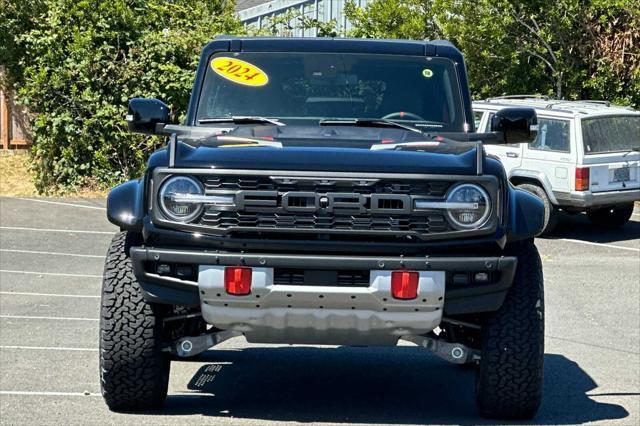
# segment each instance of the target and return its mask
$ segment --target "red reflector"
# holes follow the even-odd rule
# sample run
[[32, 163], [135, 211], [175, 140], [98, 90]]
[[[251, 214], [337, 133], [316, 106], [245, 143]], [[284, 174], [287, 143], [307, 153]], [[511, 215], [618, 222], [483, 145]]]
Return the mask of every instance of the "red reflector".
[[419, 273], [414, 271], [392, 271], [391, 286], [392, 296], [397, 299], [416, 299], [418, 291]]
[[590, 182], [590, 168], [583, 168], [577, 167], [575, 170], [575, 191], [584, 191], [589, 190]]
[[225, 289], [228, 294], [235, 295], [248, 295], [251, 291], [252, 269], [248, 267], [225, 267]]

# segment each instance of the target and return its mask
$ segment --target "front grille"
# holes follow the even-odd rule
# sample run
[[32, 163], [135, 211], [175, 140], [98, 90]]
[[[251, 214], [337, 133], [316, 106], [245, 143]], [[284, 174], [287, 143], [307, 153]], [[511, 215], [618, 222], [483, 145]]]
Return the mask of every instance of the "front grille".
[[274, 268], [274, 284], [279, 285], [294, 285], [317, 286], [361, 287], [368, 287], [370, 274], [368, 270], [308, 270], [284, 268]]
[[200, 177], [207, 194], [235, 194], [236, 208], [206, 207], [197, 224], [204, 227], [232, 232], [252, 232], [286, 230], [307, 233], [340, 233], [344, 238], [348, 238], [349, 231], [354, 231], [354, 238], [362, 237], [363, 231], [386, 233], [388, 237], [404, 237], [408, 234], [429, 234], [446, 232], [452, 230], [441, 211], [413, 212], [413, 196], [441, 200], [454, 182], [446, 180], [353, 178], [273, 177], [267, 176], [205, 175]]

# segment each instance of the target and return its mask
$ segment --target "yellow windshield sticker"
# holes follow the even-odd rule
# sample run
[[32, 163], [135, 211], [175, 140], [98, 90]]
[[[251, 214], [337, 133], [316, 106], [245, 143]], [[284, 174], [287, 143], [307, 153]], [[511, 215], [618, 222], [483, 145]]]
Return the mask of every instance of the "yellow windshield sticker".
[[426, 78], [431, 78], [433, 75], [433, 71], [430, 69], [426, 68], [422, 71], [422, 75]]
[[266, 85], [268, 83], [269, 79], [266, 73], [256, 66], [240, 59], [227, 57], [216, 57], [211, 62], [211, 66], [214, 72], [226, 79], [238, 84], [257, 87]]

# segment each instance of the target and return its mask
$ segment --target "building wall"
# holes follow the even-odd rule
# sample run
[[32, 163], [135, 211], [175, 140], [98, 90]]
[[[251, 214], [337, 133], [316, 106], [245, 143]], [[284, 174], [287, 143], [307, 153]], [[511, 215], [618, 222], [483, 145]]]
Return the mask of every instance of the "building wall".
[[[239, 19], [247, 26], [252, 26], [257, 29], [262, 29], [267, 27], [271, 18], [282, 15], [290, 11], [296, 11], [301, 15], [324, 22], [328, 22], [335, 18], [339, 30], [348, 30], [352, 27], [350, 23], [343, 14], [345, 0], [273, 0], [238, 12]], [[297, 19], [295, 19], [288, 25], [294, 29], [283, 27], [279, 28], [278, 35], [285, 37], [315, 37], [317, 34], [315, 29], [305, 29], [297, 28]], [[356, 0], [356, 4], [361, 7], [365, 6], [373, 0]]]

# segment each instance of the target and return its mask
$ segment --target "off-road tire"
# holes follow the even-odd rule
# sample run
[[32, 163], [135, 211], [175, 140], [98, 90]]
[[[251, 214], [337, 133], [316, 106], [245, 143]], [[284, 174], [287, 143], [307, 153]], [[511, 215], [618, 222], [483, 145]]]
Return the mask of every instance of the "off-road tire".
[[543, 380], [544, 335], [544, 308], [542, 267], [538, 251], [531, 240], [509, 247], [508, 254], [517, 256], [518, 262], [514, 281], [500, 310], [489, 316], [482, 326], [482, 340], [481, 359], [476, 375], [476, 404], [481, 415], [492, 418], [512, 420], [533, 418], [541, 404]]
[[165, 307], [148, 303], [143, 297], [133, 272], [129, 252], [129, 248], [139, 242], [139, 235], [122, 232], [114, 237], [107, 254], [102, 287], [100, 329], [100, 367], [101, 389], [105, 402], [112, 411], [135, 411], [153, 409], [161, 407], [166, 397], [170, 370], [170, 360], [167, 354], [162, 351], [163, 339], [162, 320]]
[[538, 185], [526, 183], [524, 184], [517, 185], [517, 188], [527, 191], [540, 198], [544, 204], [544, 225], [539, 235], [544, 236], [548, 236], [556, 229], [558, 222], [558, 211], [551, 202], [545, 190]]
[[607, 208], [588, 211], [587, 215], [592, 223], [602, 228], [613, 229], [624, 226], [630, 219], [634, 209], [634, 203], [625, 204], [625, 205]]

